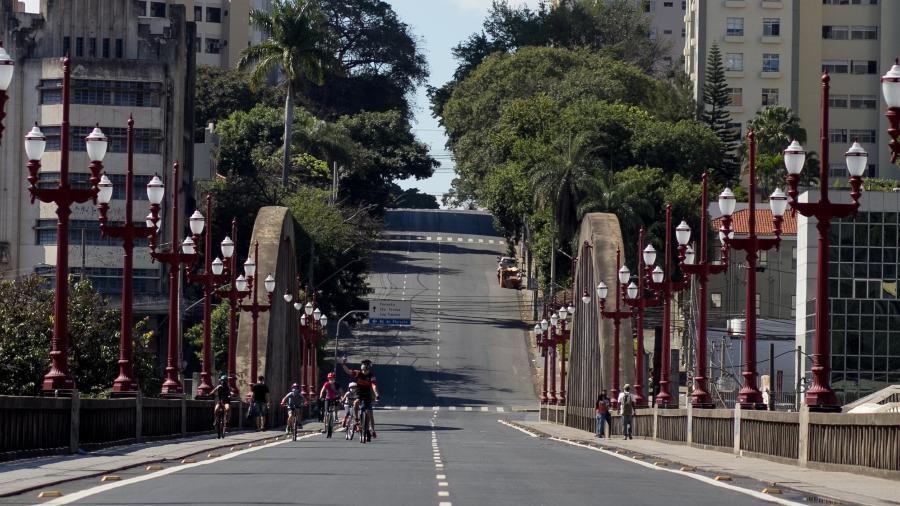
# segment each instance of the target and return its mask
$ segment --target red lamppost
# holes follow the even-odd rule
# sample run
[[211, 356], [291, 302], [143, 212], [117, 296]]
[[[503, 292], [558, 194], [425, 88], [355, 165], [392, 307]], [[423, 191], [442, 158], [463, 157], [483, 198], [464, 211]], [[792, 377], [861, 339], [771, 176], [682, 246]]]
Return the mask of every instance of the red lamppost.
[[900, 60], [895, 59], [895, 63], [891, 68], [881, 79], [883, 95], [889, 110], [885, 114], [889, 123], [888, 133], [892, 140], [889, 145], [892, 152], [891, 162], [895, 164], [900, 152], [900, 123]]
[[550, 381], [549, 404], [556, 405], [559, 403], [559, 398], [557, 395], [557, 371], [556, 367], [558, 352], [557, 348], [561, 340], [562, 327], [559, 318], [552, 305], [548, 309], [550, 316], [550, 326], [548, 330], [548, 336], [547, 343], [550, 354]]
[[[159, 178], [155, 175], [147, 186], [147, 193], [150, 204], [150, 213], [144, 225], [136, 225], [133, 218], [134, 187], [133, 150], [134, 121], [131, 116], [128, 121], [127, 134], [127, 171], [125, 183], [125, 218], [123, 224], [114, 226], [108, 224], [109, 204], [113, 196], [113, 183], [105, 174], [100, 178], [98, 195], [100, 230], [102, 234], [108, 237], [121, 239], [123, 246], [123, 266], [121, 312], [119, 374], [113, 385], [113, 393], [119, 395], [131, 395], [137, 392], [138, 386], [133, 373], [133, 316], [132, 312], [133, 290], [133, 252], [135, 239], [148, 239], [155, 243], [161, 201], [164, 196], [164, 188]], [[88, 137], [87, 148], [92, 159], [104, 158], [98, 150], [105, 152], [109, 143], [98, 127]]]
[[548, 347], [547, 338], [545, 338], [545, 333], [549, 327], [549, 323], [544, 317], [540, 323], [536, 323], [533, 329], [535, 336], [536, 344], [540, 349], [543, 360], [542, 389], [540, 397], [540, 403], [544, 404], [548, 403], [548, 397], [547, 393], [548, 389]]
[[[742, 370], [743, 386], [739, 394], [738, 401], [743, 409], [766, 409], [766, 405], [762, 403], [762, 396], [757, 386], [756, 353], [756, 264], [759, 252], [778, 248], [780, 243], [781, 225], [787, 204], [786, 195], [778, 188], [771, 194], [769, 202], [773, 217], [774, 238], [762, 238], [757, 235], [756, 225], [755, 184], [755, 133], [751, 130], [748, 135], [749, 153], [749, 172], [748, 191], [749, 195], [748, 230], [746, 237], [735, 238], [731, 226], [731, 217], [736, 206], [735, 197], [728, 187], [720, 194], [718, 201], [722, 217], [722, 234], [723, 244], [746, 253], [747, 266], [746, 273], [746, 295], [745, 316], [746, 320]], [[823, 164], [827, 164], [827, 154], [823, 154]]]
[[57, 188], [42, 188], [38, 186], [38, 175], [47, 140], [37, 125], [25, 136], [25, 150], [28, 158], [29, 188], [33, 203], [35, 199], [45, 203], [54, 203], [57, 207], [57, 234], [54, 315], [50, 355], [51, 366], [43, 381], [42, 388], [44, 392], [73, 390], [75, 385], [68, 368], [68, 273], [69, 222], [72, 204], [85, 203], [96, 199], [105, 150], [90, 148], [87, 153], [91, 159], [90, 168], [90, 188], [72, 188], [69, 183], [69, 147], [70, 142], [69, 113], [69, 94], [70, 66], [68, 58], [63, 58], [63, 78], [62, 117], [60, 128], [60, 170]]
[[[671, 299], [675, 293], [685, 290], [689, 285], [688, 279], [678, 282], [673, 281], [672, 277], [671, 254], [671, 204], [666, 205], [666, 232], [664, 254], [664, 268], [657, 266], [651, 271], [650, 267], [654, 264], [656, 257], [656, 252], [652, 245], [648, 245], [643, 252], [643, 258], [646, 265], [647, 274], [651, 276], [649, 287], [658, 293], [663, 302], [663, 328], [661, 357], [660, 386], [659, 392], [656, 398], [656, 405], [663, 408], [673, 407], [673, 398], [669, 391], [670, 360], [671, 320]], [[677, 399], [675, 399], [674, 408], [678, 405]]]
[[697, 275], [699, 279], [698, 288], [699, 306], [698, 310], [699, 314], [696, 324], [697, 343], [695, 361], [697, 370], [693, 380], [693, 390], [691, 394], [691, 402], [694, 408], [713, 408], [714, 404], [708, 391], [707, 362], [707, 289], [709, 276], [722, 273], [727, 270], [728, 256], [728, 247], [724, 242], [721, 248], [721, 263], [715, 264], [708, 259], [708, 247], [707, 243], [708, 227], [707, 223], [708, 207], [708, 175], [705, 171], [702, 176], [702, 188], [700, 226], [700, 261], [695, 263], [695, 253], [689, 245], [691, 232], [689, 225], [684, 220], [676, 229], [676, 238], [679, 244], [680, 269], [686, 275]]
[[645, 354], [643, 342], [644, 326], [644, 315], [647, 308], [659, 305], [661, 299], [656, 295], [647, 295], [645, 287], [645, 280], [647, 273], [644, 262], [644, 231], [642, 227], [639, 232], [638, 251], [638, 267], [636, 276], [639, 283], [629, 282], [631, 273], [627, 266], [623, 265], [619, 270], [618, 279], [621, 285], [628, 283], [627, 287], [624, 287], [626, 304], [635, 309], [636, 319], [637, 350], [635, 368], [634, 400], [636, 406], [646, 407], [648, 402], [642, 391], [644, 379], [643, 363]]
[[[857, 213], [862, 190], [862, 177], [867, 165], [867, 153], [855, 140], [846, 154], [846, 163], [850, 177], [852, 203], [832, 203], [828, 196], [828, 165], [829, 84], [830, 78], [826, 72], [822, 77], [820, 157], [819, 201], [802, 203], [797, 201], [799, 176], [805, 162], [805, 150], [795, 141], [783, 152], [788, 175], [790, 204], [794, 211], [817, 220], [818, 240], [818, 257], [817, 262], [815, 336], [812, 371], [813, 383], [805, 397], [806, 405], [817, 410], [840, 411], [836, 397], [830, 386], [830, 352], [828, 276], [829, 270], [829, 236], [831, 219], [848, 217]], [[882, 79], [886, 97], [890, 94], [891, 78], [890, 73]], [[893, 81], [893, 99], [898, 95], [896, 86], [900, 81]], [[892, 149], [898, 147], [895, 139], [891, 144]], [[900, 74], [896, 64], [891, 71]]]
[[[229, 315], [229, 331], [227, 347], [227, 381], [232, 396], [237, 396], [239, 393], [236, 382], [236, 359], [237, 315], [239, 311], [239, 301], [250, 293], [247, 289], [247, 280], [243, 275], [237, 276], [237, 259], [234, 254], [235, 244], [230, 237], [226, 237], [221, 243], [222, 253], [227, 262], [227, 277], [230, 278], [227, 286], [218, 289], [218, 294], [220, 298], [228, 301], [230, 310]], [[236, 219], [232, 219], [232, 225], [231, 236], [236, 238]]]
[[[205, 227], [204, 252], [204, 269], [202, 273], [187, 272], [188, 281], [203, 285], [204, 302], [203, 311], [203, 325], [202, 360], [200, 378], [200, 384], [197, 390], [197, 398], [208, 397], [214, 388], [211, 375], [212, 365], [211, 332], [211, 326], [212, 298], [214, 297], [216, 288], [229, 281], [228, 275], [224, 273], [224, 264], [220, 258], [212, 259], [212, 227]], [[195, 222], [205, 221], [203, 215], [196, 211], [190, 219], [193, 231]], [[212, 210], [211, 195], [206, 195], [206, 215], [211, 216]], [[223, 257], [226, 246], [222, 245]], [[233, 243], [231, 243], [231, 250], [233, 253]]]
[[151, 257], [169, 267], [169, 304], [166, 377], [161, 390], [163, 396], [177, 397], [183, 395], [183, 389], [178, 374], [178, 352], [181, 341], [178, 334], [179, 313], [178, 296], [180, 292], [180, 279], [182, 265], [189, 266], [197, 260], [195, 245], [199, 240], [199, 233], [203, 230], [197, 230], [198, 223], [191, 221], [191, 227], [194, 237], [186, 237], [181, 246], [181, 253], [177, 251], [179, 240], [179, 208], [178, 204], [179, 180], [179, 163], [174, 161], [173, 166], [172, 202], [171, 213], [171, 242], [168, 252], [156, 252], [155, 244], [151, 244]]
[[11, 82], [14, 72], [14, 61], [7, 52], [3, 46], [2, 42], [0, 42], [0, 141], [2, 141], [2, 135], [5, 128], [2, 121], [6, 118], [5, 105], [8, 99], [7, 90]]
[[257, 377], [258, 361], [258, 332], [257, 325], [259, 315], [267, 311], [271, 308], [272, 295], [275, 287], [275, 279], [270, 273], [264, 281], [264, 286], [267, 293], [268, 304], [260, 304], [258, 300], [258, 283], [254, 283], [258, 256], [259, 245], [257, 241], [254, 246], [254, 252], [253, 257], [247, 260], [244, 265], [244, 273], [246, 277], [250, 291], [252, 291], [253, 297], [252, 303], [240, 305], [240, 309], [250, 313], [252, 321], [251, 328], [250, 357], [250, 372], [251, 382], [256, 381]]
[[[564, 300], [561, 306], [557, 311], [559, 331], [559, 337], [556, 343], [561, 345], [560, 352], [560, 389], [556, 404], [561, 405], [566, 405], [566, 363], [567, 359], [566, 346], [571, 334], [571, 321], [573, 318], [575, 309], [571, 302], [567, 304], [564, 296]], [[573, 258], [573, 268], [575, 264], [575, 260]]]
[[620, 329], [621, 321], [632, 317], [632, 310], [621, 310], [620, 302], [622, 295], [622, 291], [623, 285], [629, 281], [630, 273], [621, 274], [621, 253], [619, 248], [616, 249], [616, 268], [619, 276], [616, 281], [615, 296], [615, 310], [606, 310], [606, 300], [608, 293], [608, 286], [601, 280], [596, 289], [597, 294], [599, 301], [601, 316], [612, 320], [614, 325], [613, 358], [612, 383], [611, 394], [612, 406], [617, 408], [617, 400], [619, 392], [620, 379], [619, 374], [620, 364], [619, 360], [620, 352]]
[[316, 391], [317, 385], [316, 371], [317, 357], [317, 345], [320, 339], [320, 331], [327, 323], [328, 319], [316, 305], [315, 295], [315, 291], [313, 290], [312, 300], [307, 302], [304, 307], [304, 314], [301, 318], [301, 327], [306, 329], [306, 353], [304, 353], [306, 374], [303, 379], [306, 383], [306, 395], [311, 399], [317, 398], [318, 392]]

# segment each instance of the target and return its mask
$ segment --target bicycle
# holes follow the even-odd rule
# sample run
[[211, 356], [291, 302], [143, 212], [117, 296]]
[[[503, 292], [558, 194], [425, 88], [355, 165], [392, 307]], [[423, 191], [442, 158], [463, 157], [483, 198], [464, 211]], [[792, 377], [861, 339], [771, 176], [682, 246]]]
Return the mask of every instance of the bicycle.
[[326, 437], [331, 438], [333, 434], [334, 426], [337, 420], [337, 411], [338, 401], [334, 400], [325, 400], [325, 415]]
[[[301, 415], [300, 408], [295, 408], [287, 407], [290, 420], [289, 428], [289, 432], [292, 436], [292, 441], [296, 441], [298, 436], [298, 430], [302, 427], [302, 423], [300, 420]], [[291, 417], [291, 413], [293, 416]]]
[[353, 411], [352, 405], [350, 408], [350, 416], [347, 421], [345, 429], [346, 436], [344, 437], [349, 441], [353, 439], [357, 431], [359, 431], [359, 420], [357, 415]]
[[363, 443], [371, 442], [372, 439], [371, 417], [372, 406], [375, 401], [369, 401], [367, 402], [361, 402], [359, 407], [360, 413], [360, 442]]
[[219, 406], [215, 413], [214, 424], [216, 431], [217, 439], [223, 439], [225, 436], [226, 421], [225, 420], [225, 411], [224, 406]]

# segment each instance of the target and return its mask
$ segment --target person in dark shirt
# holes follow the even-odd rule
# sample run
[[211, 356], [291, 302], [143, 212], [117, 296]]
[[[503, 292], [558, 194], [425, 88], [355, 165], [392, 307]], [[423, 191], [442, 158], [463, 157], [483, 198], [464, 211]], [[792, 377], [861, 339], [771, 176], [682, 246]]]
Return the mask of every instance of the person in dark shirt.
[[268, 408], [270, 404], [269, 393], [269, 389], [265, 382], [264, 376], [258, 376], [258, 382], [252, 385], [250, 394], [251, 400], [250, 415], [256, 417], [257, 430], [262, 431], [265, 426], [265, 420]]

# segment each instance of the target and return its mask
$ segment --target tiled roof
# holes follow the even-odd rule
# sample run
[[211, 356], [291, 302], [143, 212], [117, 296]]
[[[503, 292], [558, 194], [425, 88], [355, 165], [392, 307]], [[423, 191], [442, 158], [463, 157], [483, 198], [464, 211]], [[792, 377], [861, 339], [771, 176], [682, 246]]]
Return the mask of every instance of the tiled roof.
[[[773, 216], [770, 209], [756, 209], [756, 230], [758, 235], [767, 236], [774, 235]], [[745, 209], [734, 212], [732, 216], [732, 222], [731, 227], [736, 235], [747, 235], [749, 232], [749, 209]], [[782, 236], [797, 236], [797, 224], [795, 216], [793, 216], [789, 208], [784, 215], [784, 220], [782, 223]], [[721, 227], [721, 218], [713, 219], [713, 225], [717, 231]]]

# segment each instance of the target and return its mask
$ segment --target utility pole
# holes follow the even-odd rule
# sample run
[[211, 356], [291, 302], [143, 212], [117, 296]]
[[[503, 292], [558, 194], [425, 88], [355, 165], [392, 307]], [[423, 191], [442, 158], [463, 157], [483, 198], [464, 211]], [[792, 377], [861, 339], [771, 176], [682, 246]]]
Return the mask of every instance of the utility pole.
[[796, 351], [796, 362], [795, 385], [795, 409], [799, 410], [800, 402], [800, 396], [802, 373], [801, 369], [802, 367], [802, 347], [798, 345]]

